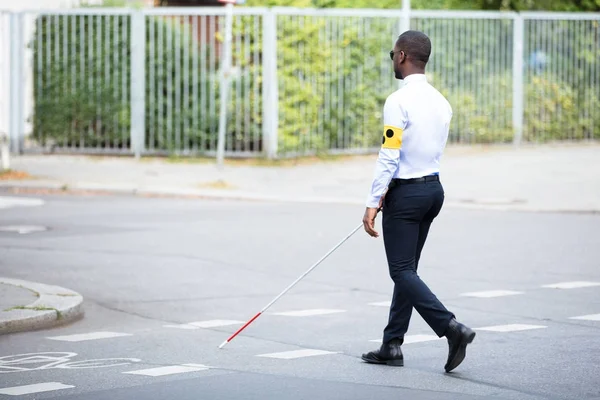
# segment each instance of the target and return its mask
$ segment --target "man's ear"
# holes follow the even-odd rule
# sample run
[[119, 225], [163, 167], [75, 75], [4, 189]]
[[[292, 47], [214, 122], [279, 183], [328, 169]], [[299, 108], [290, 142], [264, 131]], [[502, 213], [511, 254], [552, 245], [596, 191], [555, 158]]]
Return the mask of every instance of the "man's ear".
[[403, 63], [406, 59], [406, 53], [405, 55], [404, 51], [400, 51], [399, 56], [399, 63]]

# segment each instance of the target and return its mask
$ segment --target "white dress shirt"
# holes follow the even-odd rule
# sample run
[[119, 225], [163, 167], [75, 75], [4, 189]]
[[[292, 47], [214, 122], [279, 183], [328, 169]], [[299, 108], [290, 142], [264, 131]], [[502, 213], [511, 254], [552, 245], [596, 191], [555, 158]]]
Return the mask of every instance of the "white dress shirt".
[[396, 178], [405, 179], [421, 177], [440, 173], [440, 160], [447, 142], [452, 113], [451, 105], [441, 93], [427, 82], [425, 74], [412, 74], [404, 78], [404, 86], [389, 95], [385, 102], [383, 110], [383, 132], [382, 145], [377, 159], [373, 181], [367, 201], [367, 207], [377, 208], [381, 197], [385, 192], [392, 179]]

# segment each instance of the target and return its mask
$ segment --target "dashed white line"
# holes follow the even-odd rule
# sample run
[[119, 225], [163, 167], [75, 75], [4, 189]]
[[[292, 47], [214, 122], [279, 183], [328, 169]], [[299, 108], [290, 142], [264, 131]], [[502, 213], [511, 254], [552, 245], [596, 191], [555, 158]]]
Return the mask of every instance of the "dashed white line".
[[282, 352], [257, 355], [259, 357], [273, 358], [282, 359], [293, 359], [305, 357], [314, 356], [333, 354], [337, 354], [337, 352], [333, 352], [320, 350], [310, 349], [305, 349], [301, 350], [298, 350]]
[[43, 226], [29, 225], [10, 225], [6, 226], [0, 226], [0, 231], [3, 232], [22, 234], [28, 234], [36, 232], [40, 232], [47, 231], [49, 228]]
[[507, 290], [489, 290], [491, 291], [471, 292], [461, 294], [461, 296], [469, 297], [488, 298], [500, 297], [507, 296], [523, 294], [523, 292]]
[[200, 328], [209, 328], [227, 326], [231, 325], [235, 325], [243, 323], [243, 321], [231, 320], [210, 320], [206, 321], [203, 321], [193, 322], [186, 324], [189, 325], [194, 326]]
[[202, 371], [210, 369], [210, 367], [204, 365], [198, 364], [180, 364], [182, 365], [177, 365], [160, 367], [140, 370], [131, 371], [123, 372], [123, 374], [127, 374], [149, 376], [155, 377], [160, 376], [170, 375], [184, 373]]
[[600, 321], [600, 314], [591, 314], [589, 315], [585, 315], [573, 317], [568, 318], [570, 319], [579, 320]]
[[23, 206], [26, 207], [41, 206], [45, 204], [44, 200], [34, 198], [12, 197], [8, 197], [0, 196], [0, 209]]
[[187, 324], [181, 324], [179, 325], [163, 325], [163, 327], [168, 328], [172, 328], [186, 330], [196, 330], [201, 328]]
[[10, 387], [4, 388], [0, 388], [0, 394], [16, 396], [31, 394], [52, 391], [72, 388], [76, 387], [71, 385], [67, 385], [57, 382], [46, 382], [42, 383], [20, 386]]
[[329, 314], [346, 312], [346, 310], [334, 309], [310, 309], [308, 310], [302, 310], [282, 312], [273, 313], [273, 315], [288, 316], [302, 317], [306, 316], [325, 315]]
[[132, 334], [125, 333], [111, 332], [94, 332], [82, 334], [67, 335], [63, 336], [47, 337], [49, 339], [58, 341], [77, 342], [90, 340], [94, 340], [112, 338], [127, 336], [132, 336]]
[[563, 282], [551, 284], [543, 285], [541, 286], [545, 288], [564, 289], [569, 289], [582, 288], [589, 287], [600, 286], [600, 282], [580, 281], [574, 281], [570, 282]]
[[380, 307], [390, 307], [391, 305], [391, 301], [384, 301], [380, 302], [374, 302], [368, 303], [368, 305]]
[[510, 324], [506, 325], [490, 326], [487, 327], [475, 328], [475, 330], [491, 331], [496, 332], [511, 332], [528, 330], [537, 329], [547, 328], [547, 326], [536, 325], [518, 324]]
[[[404, 337], [404, 341], [403, 344], [419, 343], [422, 342], [433, 341], [443, 339], [435, 335], [421, 334], [417, 334], [415, 335], [408, 335]], [[370, 340], [370, 342], [376, 342], [381, 343], [382, 339], [377, 339], [373, 340]]]

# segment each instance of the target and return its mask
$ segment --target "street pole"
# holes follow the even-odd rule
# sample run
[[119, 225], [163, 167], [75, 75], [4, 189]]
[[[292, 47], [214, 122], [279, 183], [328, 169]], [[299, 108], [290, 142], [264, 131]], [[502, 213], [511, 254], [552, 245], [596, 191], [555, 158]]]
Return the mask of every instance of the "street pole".
[[224, 159], [225, 139], [227, 117], [228, 95], [231, 70], [231, 52], [232, 32], [233, 2], [228, 1], [226, 5], [226, 28], [225, 39], [223, 49], [223, 53], [221, 73], [220, 94], [220, 113], [217, 152], [217, 164], [219, 169], [223, 168]]

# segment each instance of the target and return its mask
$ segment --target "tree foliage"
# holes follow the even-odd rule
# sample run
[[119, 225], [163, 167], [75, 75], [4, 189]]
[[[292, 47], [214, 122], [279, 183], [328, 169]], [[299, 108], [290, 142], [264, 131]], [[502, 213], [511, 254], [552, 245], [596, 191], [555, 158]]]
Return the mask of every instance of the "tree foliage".
[[[370, 148], [379, 145], [382, 107], [386, 97], [398, 87], [388, 54], [400, 29], [396, 18], [339, 17], [278, 15], [277, 22], [277, 77], [265, 77], [277, 81], [279, 96], [279, 150], [283, 155]], [[35, 111], [33, 121], [35, 137], [42, 145], [129, 148], [130, 110], [129, 96], [131, 68], [130, 16], [121, 16], [103, 21], [90, 16], [57, 18], [39, 15], [33, 42]], [[188, 18], [146, 18], [146, 149], [170, 153], [203, 153], [216, 147], [220, 102], [220, 64], [218, 55], [223, 35], [217, 31], [215, 39], [201, 43]], [[430, 80], [450, 101], [454, 109], [450, 140], [456, 142], [507, 142], [512, 140], [513, 64], [512, 20], [477, 20], [430, 18], [412, 18], [411, 28], [426, 31], [433, 41], [433, 52], [427, 71]], [[524, 67], [525, 140], [547, 140], [597, 137], [600, 132], [600, 79], [600, 28], [597, 21], [547, 21], [528, 20], [525, 24]], [[263, 151], [262, 136], [263, 33], [261, 17], [249, 15], [234, 18], [233, 74], [228, 102], [227, 151]], [[544, 1], [434, 0], [430, 1], [412, 0], [413, 8], [539, 9]], [[399, 8], [399, 0], [385, 0], [375, 3], [359, 0], [247, 0], [247, 6], [345, 7]], [[575, 3], [580, 9], [599, 5], [589, 0], [571, 1], [546, 2], [555, 9]]]

